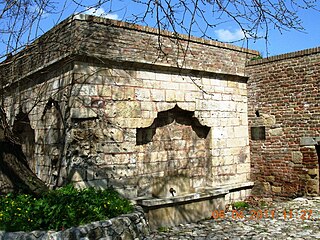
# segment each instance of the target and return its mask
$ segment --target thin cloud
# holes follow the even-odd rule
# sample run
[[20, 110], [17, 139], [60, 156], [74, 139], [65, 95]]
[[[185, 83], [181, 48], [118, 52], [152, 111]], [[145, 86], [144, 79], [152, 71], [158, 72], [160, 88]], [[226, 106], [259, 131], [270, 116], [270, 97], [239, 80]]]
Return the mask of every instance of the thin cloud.
[[44, 18], [48, 18], [51, 14], [46, 11], [45, 11], [44, 7], [40, 7], [37, 5], [32, 5], [29, 7], [31, 12], [36, 15], [40, 15], [40, 17], [44, 19]]
[[104, 9], [101, 7], [97, 8], [89, 8], [83, 13], [96, 16], [101, 16], [106, 14]]
[[118, 20], [119, 18], [119, 16], [117, 14], [107, 13], [104, 17], [109, 19]]
[[119, 18], [120, 17], [116, 14], [110, 13], [106, 13], [104, 9], [101, 7], [97, 8], [88, 8], [84, 13], [86, 14], [102, 17], [110, 19], [118, 20]]
[[235, 30], [237, 31], [232, 31], [225, 29], [218, 29], [220, 30], [216, 30], [215, 33], [216, 34], [219, 41], [227, 42], [231, 42], [240, 40], [244, 38], [245, 36], [245, 35], [241, 29]]

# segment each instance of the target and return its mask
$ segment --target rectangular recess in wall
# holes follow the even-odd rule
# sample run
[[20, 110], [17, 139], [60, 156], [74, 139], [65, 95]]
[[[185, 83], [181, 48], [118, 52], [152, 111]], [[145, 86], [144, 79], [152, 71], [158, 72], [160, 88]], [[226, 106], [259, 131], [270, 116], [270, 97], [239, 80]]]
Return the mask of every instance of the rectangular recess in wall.
[[266, 138], [265, 130], [265, 126], [260, 126], [258, 127], [251, 127], [251, 140], [265, 140]]

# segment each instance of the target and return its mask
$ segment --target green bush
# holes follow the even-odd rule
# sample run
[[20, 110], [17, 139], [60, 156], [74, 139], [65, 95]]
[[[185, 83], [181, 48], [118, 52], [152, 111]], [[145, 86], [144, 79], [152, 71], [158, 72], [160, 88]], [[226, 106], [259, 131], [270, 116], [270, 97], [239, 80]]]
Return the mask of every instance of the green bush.
[[264, 59], [263, 58], [260, 54], [259, 56], [253, 57], [249, 60], [251, 61], [258, 60], [260, 59]]
[[126, 213], [131, 212], [133, 208], [129, 201], [120, 197], [118, 193], [112, 189], [102, 190], [98, 190], [93, 188], [89, 188], [81, 190], [76, 189], [71, 184], [60, 189], [49, 191], [38, 198], [26, 194], [20, 195], [9, 194], [5, 196], [0, 196], [0, 230], [9, 231], [21, 231], [44, 230], [59, 230], [88, 223], [94, 221], [104, 220], [110, 218]]
[[234, 209], [246, 209], [250, 207], [250, 206], [247, 202], [241, 201], [237, 202], [234, 202], [232, 205]]

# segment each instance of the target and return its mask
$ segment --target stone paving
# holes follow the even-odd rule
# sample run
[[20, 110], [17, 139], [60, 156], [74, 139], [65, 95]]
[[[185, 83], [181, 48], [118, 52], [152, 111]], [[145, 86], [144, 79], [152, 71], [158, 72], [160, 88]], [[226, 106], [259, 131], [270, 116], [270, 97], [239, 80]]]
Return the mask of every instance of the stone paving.
[[223, 215], [224, 211], [220, 212], [214, 212], [213, 216], [216, 217], [209, 220], [204, 220], [197, 223], [183, 224], [176, 227], [166, 228], [159, 228], [159, 230], [150, 234], [145, 240], [158, 240], [162, 239], [173, 240], [182, 239], [186, 240], [191, 239], [201, 240], [212, 239], [226, 239], [230, 240], [243, 239], [292, 239], [296, 240], [305, 239], [320, 239], [320, 196], [313, 198], [297, 198], [293, 200], [285, 202], [273, 202], [264, 207], [245, 210], [229, 210]]

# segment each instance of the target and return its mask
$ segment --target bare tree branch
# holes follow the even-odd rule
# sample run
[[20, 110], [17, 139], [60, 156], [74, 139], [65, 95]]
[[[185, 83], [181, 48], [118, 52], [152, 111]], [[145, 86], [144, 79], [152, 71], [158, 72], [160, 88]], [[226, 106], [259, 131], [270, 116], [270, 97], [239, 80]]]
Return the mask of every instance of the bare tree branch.
[[[316, 0], [292, 0], [288, 1], [282, 0], [273, 1], [269, 0], [183, 0], [127, 0], [127, 4], [133, 4], [141, 11], [124, 17], [123, 20], [149, 26], [156, 27], [162, 30], [169, 30], [177, 33], [186, 34], [190, 36], [195, 34], [203, 38], [215, 39], [215, 35], [211, 33], [220, 25], [229, 22], [236, 23], [244, 34], [243, 40], [248, 38], [255, 39], [264, 38], [267, 42], [270, 29], [275, 29], [281, 32], [291, 30], [303, 31], [304, 29], [299, 15], [299, 11], [306, 10], [319, 10], [318, 5]], [[18, 51], [45, 32], [48, 29], [42, 29], [42, 24], [46, 18], [52, 19], [55, 24], [60, 21], [67, 9], [72, 8], [71, 12], [76, 13], [82, 13], [91, 8], [95, 13], [99, 8], [108, 9], [109, 13], [118, 11], [111, 0], [97, 0], [89, 2], [82, 0], [66, 0], [61, 2], [57, 2], [53, 0], [7, 0], [0, 2], [0, 42], [6, 46], [4, 50], [0, 54], [0, 60], [9, 53]]]

